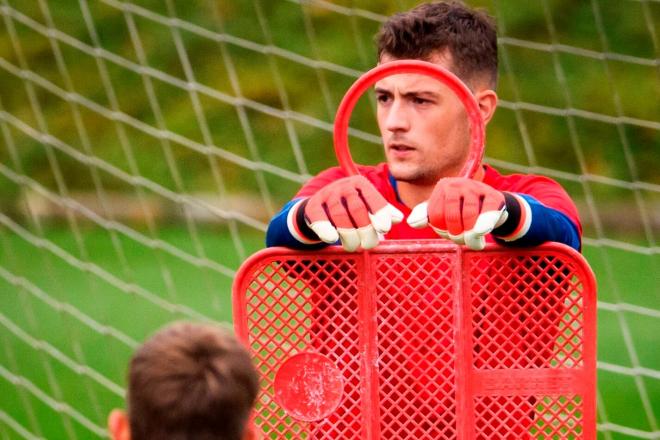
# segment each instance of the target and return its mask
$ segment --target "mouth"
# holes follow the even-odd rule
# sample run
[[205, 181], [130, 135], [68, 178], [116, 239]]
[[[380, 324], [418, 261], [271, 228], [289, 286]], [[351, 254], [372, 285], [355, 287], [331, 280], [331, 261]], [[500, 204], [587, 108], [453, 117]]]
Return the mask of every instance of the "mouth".
[[415, 150], [414, 148], [404, 144], [389, 144], [389, 149], [394, 151], [397, 152], [402, 153]]

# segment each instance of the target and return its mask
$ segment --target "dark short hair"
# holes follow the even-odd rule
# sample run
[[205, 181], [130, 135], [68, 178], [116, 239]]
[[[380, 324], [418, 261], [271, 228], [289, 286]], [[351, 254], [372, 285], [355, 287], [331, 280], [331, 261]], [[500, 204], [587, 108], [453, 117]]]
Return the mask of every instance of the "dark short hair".
[[406, 12], [394, 15], [383, 24], [376, 38], [379, 60], [386, 54], [397, 59], [416, 59], [427, 60], [437, 53], [448, 50], [453, 60], [453, 72], [465, 82], [476, 80], [486, 80], [492, 89], [496, 86], [498, 65], [497, 52], [497, 34], [494, 19], [481, 10], [473, 9], [458, 1], [447, 1], [422, 4]]
[[128, 413], [132, 440], [212, 440], [241, 440], [258, 392], [258, 377], [249, 355], [242, 345], [228, 330], [209, 324], [175, 323], [159, 331], [138, 349], [131, 360], [128, 375]]

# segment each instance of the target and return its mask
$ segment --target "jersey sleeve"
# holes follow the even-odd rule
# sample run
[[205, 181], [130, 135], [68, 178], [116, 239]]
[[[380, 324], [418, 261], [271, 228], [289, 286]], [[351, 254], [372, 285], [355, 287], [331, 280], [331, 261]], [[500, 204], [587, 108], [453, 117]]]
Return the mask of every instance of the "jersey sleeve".
[[564, 189], [556, 182], [551, 179], [539, 176], [533, 176], [513, 187], [511, 191], [505, 191], [505, 197], [509, 217], [505, 223], [494, 230], [492, 234], [496, 241], [505, 245], [528, 246], [535, 246], [549, 241], [563, 243], [579, 251], [581, 247], [581, 226], [576, 207]]
[[324, 171], [311, 179], [299, 190], [294, 199], [287, 203], [270, 221], [266, 234], [266, 247], [283, 246], [295, 249], [310, 250], [322, 248], [329, 245], [320, 240], [304, 221], [304, 205], [309, 197], [327, 185], [341, 178], [346, 176], [339, 168], [335, 167]]

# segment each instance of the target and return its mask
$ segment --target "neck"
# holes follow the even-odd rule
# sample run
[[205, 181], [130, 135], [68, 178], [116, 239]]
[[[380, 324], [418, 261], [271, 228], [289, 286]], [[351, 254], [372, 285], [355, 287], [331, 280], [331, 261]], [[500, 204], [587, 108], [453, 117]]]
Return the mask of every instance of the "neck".
[[412, 208], [420, 203], [429, 199], [436, 184], [428, 185], [422, 185], [410, 182], [397, 181], [397, 188], [399, 197], [406, 206]]
[[[422, 184], [411, 182], [397, 181], [397, 188], [399, 197], [404, 204], [409, 207], [412, 208], [429, 199], [437, 182], [429, 184]], [[483, 166], [479, 166], [472, 179], [479, 181], [483, 181], [485, 173]]]

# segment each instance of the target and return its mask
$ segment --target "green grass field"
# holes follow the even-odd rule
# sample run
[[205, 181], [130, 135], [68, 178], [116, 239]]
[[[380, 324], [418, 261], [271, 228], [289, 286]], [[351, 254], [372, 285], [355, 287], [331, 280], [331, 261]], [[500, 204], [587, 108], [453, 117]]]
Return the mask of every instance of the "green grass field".
[[[159, 240], [194, 257], [202, 254], [215, 265], [209, 268], [196, 261], [187, 262], [158, 247], [143, 245], [118, 234], [114, 237], [104, 230], [82, 228], [79, 242], [65, 227], [48, 229], [43, 238], [62, 249], [51, 252], [36, 232], [20, 235], [0, 227], [0, 439], [25, 438], [14, 422], [38, 436], [50, 439], [91, 438], [94, 432], [101, 434], [109, 409], [123, 405], [121, 389], [125, 384], [125, 369], [134, 345], [162, 325], [173, 320], [199, 316], [227, 323], [231, 321], [231, 275], [220, 273], [225, 269], [236, 270], [241, 260], [227, 231], [221, 228], [209, 228], [198, 231], [198, 247], [187, 230], [175, 226], [158, 230]], [[657, 277], [658, 257], [607, 249], [588, 248], [584, 251], [599, 281], [599, 299], [608, 303], [622, 302], [657, 310], [659, 295]], [[633, 367], [629, 347], [634, 348], [641, 367], [657, 371], [660, 367], [660, 334], [657, 317], [634, 313], [599, 310], [599, 361], [624, 367]], [[599, 390], [609, 422], [642, 431], [651, 431], [640, 397], [640, 388], [648, 393], [656, 420], [660, 420], [660, 380], [599, 370]], [[241, 239], [247, 255], [261, 248], [263, 236], [241, 230]], [[120, 331], [120, 338], [105, 333], [106, 325]], [[187, 310], [168, 310], [169, 304], [183, 304]], [[44, 395], [52, 396], [71, 406], [61, 407]], [[84, 427], [79, 420], [89, 420], [96, 426]], [[636, 438], [613, 433], [611, 439]], [[93, 371], [78, 367], [89, 365]]]

